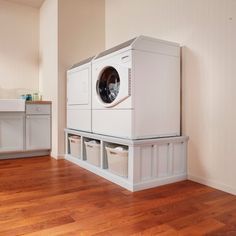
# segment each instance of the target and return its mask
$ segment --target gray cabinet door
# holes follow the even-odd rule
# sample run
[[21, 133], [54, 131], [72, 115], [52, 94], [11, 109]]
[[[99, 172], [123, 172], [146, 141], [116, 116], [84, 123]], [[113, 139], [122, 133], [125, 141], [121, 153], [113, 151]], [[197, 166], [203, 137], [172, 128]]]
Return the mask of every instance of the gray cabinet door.
[[51, 119], [49, 115], [27, 115], [26, 118], [26, 150], [46, 150], [51, 149], [51, 130], [50, 132], [51, 126]]
[[20, 113], [6, 113], [2, 112], [1, 114], [0, 112], [0, 153], [6, 152], [17, 151], [23, 151], [24, 147], [24, 113], [18, 112]]

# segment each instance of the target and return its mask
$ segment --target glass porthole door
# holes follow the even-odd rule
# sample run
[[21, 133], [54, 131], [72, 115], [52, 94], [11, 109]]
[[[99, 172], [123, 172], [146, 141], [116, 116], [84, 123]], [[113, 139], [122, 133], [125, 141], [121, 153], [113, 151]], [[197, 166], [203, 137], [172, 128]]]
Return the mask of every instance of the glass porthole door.
[[100, 99], [103, 103], [108, 104], [112, 103], [117, 97], [119, 93], [120, 87], [120, 79], [119, 75], [117, 71], [114, 67], [106, 67], [102, 72], [99, 78], [98, 77], [97, 85], [96, 90], [97, 88], [97, 93]]

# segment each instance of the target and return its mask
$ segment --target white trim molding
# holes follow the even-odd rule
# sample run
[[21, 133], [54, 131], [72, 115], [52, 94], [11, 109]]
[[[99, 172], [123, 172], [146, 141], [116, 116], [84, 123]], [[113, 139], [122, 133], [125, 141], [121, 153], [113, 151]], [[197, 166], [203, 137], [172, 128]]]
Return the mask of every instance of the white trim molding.
[[188, 179], [192, 181], [197, 182], [204, 185], [220, 190], [231, 194], [236, 195], [236, 188], [235, 188], [231, 186], [226, 185], [222, 183], [217, 182], [213, 180], [206, 179], [201, 177], [190, 175], [188, 175]]
[[51, 152], [50, 156], [55, 159], [57, 160], [61, 159], [65, 159], [65, 155], [63, 154], [59, 154], [53, 153]]

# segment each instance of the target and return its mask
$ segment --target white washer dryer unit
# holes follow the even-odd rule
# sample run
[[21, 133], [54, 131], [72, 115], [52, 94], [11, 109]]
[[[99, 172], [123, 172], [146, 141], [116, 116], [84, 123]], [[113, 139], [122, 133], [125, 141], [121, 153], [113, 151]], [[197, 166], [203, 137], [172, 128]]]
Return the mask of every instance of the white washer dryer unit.
[[108, 50], [97, 55], [92, 62], [92, 131], [95, 133], [125, 138], [134, 139], [174, 136], [180, 135], [180, 47], [178, 44], [148, 37], [144, 36], [140, 36]]
[[86, 59], [75, 65], [69, 70], [67, 72], [67, 128], [84, 131], [91, 132], [91, 78], [91, 62], [94, 57], [89, 57], [91, 58]]

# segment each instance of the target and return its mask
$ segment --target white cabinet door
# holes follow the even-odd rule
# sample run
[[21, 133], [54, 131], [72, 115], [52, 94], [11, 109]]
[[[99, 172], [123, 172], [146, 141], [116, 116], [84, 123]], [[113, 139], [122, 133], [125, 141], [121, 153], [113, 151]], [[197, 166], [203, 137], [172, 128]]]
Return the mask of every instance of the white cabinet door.
[[3, 152], [18, 151], [22, 151], [24, 148], [24, 113], [2, 113], [4, 112], [0, 113], [0, 153]]
[[51, 119], [49, 115], [27, 115], [26, 118], [26, 150], [40, 150], [51, 149], [51, 130], [50, 132], [51, 126]]

